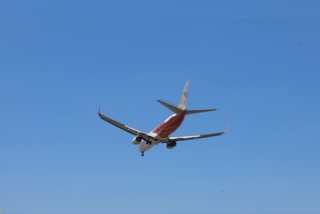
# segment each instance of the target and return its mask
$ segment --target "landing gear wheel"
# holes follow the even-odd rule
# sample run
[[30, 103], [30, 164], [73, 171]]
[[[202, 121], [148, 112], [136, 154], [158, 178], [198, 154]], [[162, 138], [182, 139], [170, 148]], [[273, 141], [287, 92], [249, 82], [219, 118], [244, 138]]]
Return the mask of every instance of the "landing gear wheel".
[[142, 152], [141, 154], [142, 158], [144, 156], [144, 152]]

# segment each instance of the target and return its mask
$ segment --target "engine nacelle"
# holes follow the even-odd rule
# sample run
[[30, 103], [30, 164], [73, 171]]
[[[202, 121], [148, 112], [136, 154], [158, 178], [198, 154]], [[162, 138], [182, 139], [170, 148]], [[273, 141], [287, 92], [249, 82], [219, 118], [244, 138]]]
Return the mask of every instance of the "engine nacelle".
[[138, 136], [134, 138], [133, 137], [132, 143], [136, 145], [140, 144], [140, 143], [142, 139], [142, 138]]
[[166, 147], [168, 148], [166, 149], [172, 149], [178, 144], [174, 141], [170, 142], [168, 142]]

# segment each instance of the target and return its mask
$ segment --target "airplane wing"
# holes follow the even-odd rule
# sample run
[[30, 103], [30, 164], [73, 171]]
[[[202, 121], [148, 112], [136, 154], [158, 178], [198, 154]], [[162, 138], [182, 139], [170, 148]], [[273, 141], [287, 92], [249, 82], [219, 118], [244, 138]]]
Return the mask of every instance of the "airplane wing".
[[145, 134], [145, 133], [133, 128], [126, 125], [115, 120], [108, 117], [104, 115], [100, 112], [100, 108], [98, 114], [101, 119], [121, 129], [129, 133], [134, 135]]
[[230, 128], [229, 124], [227, 124], [227, 128], [226, 126], [225, 131], [221, 132], [212, 133], [206, 134], [195, 135], [187, 136], [171, 137], [170, 136], [166, 142], [175, 141], [181, 141], [195, 139], [211, 137], [223, 135], [225, 133], [229, 132]]
[[152, 136], [146, 133], [139, 130], [126, 125], [115, 120], [102, 114], [100, 111], [100, 107], [99, 110], [98, 114], [101, 119], [123, 130], [133, 135], [139, 136], [144, 139], [146, 140], [150, 139], [154, 139], [157, 140]]
[[218, 136], [223, 134], [226, 132], [216, 132], [218, 133], [202, 134], [198, 135], [184, 136], [174, 137], [170, 137], [169, 136], [168, 141], [181, 141], [195, 139], [204, 138]]

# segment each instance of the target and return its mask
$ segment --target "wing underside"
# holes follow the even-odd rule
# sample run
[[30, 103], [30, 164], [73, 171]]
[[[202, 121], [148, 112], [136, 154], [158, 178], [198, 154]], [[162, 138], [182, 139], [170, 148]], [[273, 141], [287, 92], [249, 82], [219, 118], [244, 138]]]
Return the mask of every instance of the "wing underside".
[[214, 133], [204, 134], [196, 135], [186, 136], [170, 137], [169, 136], [168, 141], [182, 141], [196, 139], [205, 138], [210, 137], [219, 136], [225, 133], [226, 132], [218, 132]]
[[99, 111], [98, 115], [99, 115], [101, 119], [121, 129], [129, 133], [135, 135], [139, 135], [137, 134], [144, 133], [138, 130], [128, 126], [115, 120], [104, 115]]
[[101, 119], [123, 130], [133, 135], [139, 136], [146, 140], [151, 139], [151, 138], [154, 139], [154, 137], [146, 133], [139, 130], [126, 125], [122, 123], [104, 115], [99, 111], [99, 113], [98, 114]]

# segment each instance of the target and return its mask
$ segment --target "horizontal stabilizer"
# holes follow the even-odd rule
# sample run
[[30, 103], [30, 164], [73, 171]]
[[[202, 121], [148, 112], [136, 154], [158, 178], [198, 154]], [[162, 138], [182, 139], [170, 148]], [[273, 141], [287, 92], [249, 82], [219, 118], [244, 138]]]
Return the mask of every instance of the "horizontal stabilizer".
[[[162, 100], [156, 100], [160, 103], [172, 111], [177, 114], [181, 112], [182, 111], [183, 111], [182, 109]], [[186, 112], [187, 116], [188, 114], [192, 114], [205, 112], [214, 111], [218, 109], [200, 109], [198, 110], [187, 110]]]
[[157, 100], [157, 101], [172, 111], [177, 114], [181, 112], [183, 110], [173, 105], [162, 100]]
[[216, 111], [218, 109], [201, 109], [199, 110], [188, 110], [187, 109], [186, 114], [192, 114], [206, 112], [212, 111]]

